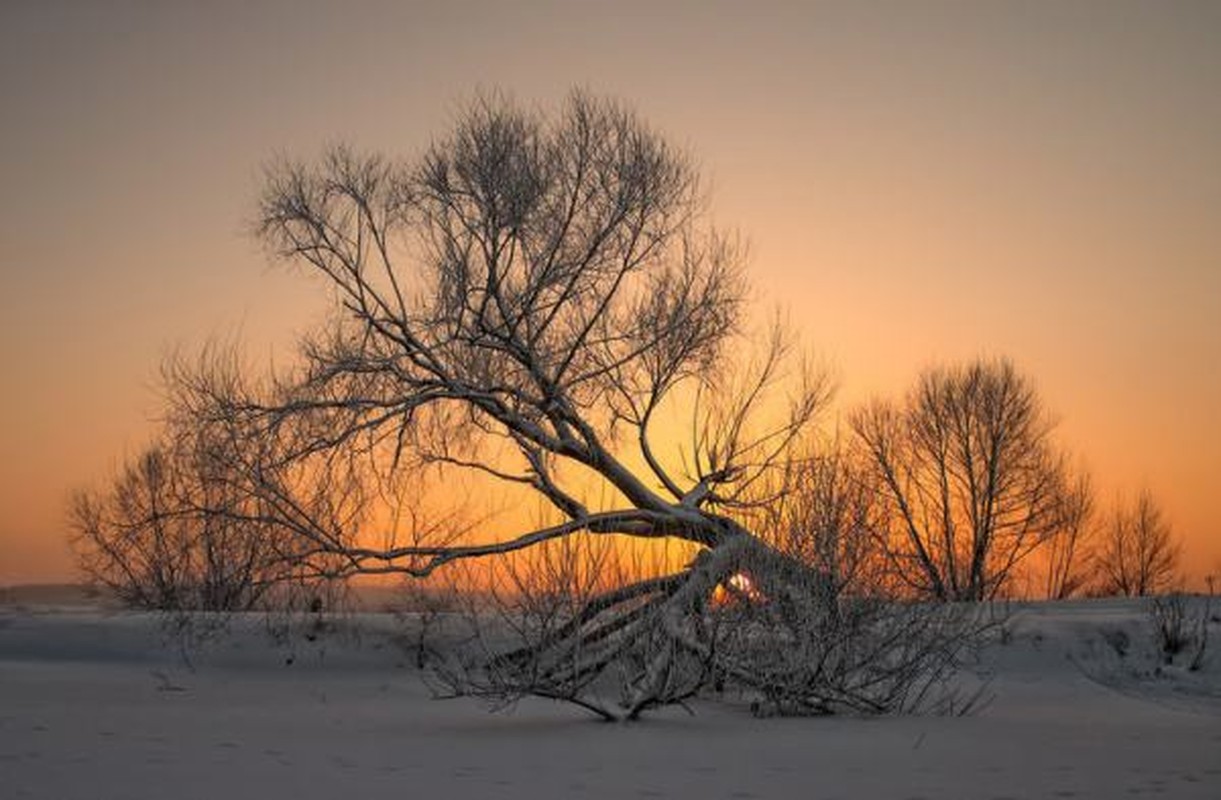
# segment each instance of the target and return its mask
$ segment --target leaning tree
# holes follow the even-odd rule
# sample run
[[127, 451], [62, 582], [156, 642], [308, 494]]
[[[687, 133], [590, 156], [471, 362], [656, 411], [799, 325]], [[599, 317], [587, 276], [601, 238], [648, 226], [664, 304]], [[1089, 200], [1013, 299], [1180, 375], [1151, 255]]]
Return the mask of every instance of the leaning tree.
[[[780, 324], [750, 336], [742, 248], [709, 223], [698, 177], [689, 158], [621, 105], [576, 92], [555, 116], [532, 112], [500, 97], [479, 98], [420, 158], [405, 163], [334, 148], [317, 164], [281, 163], [269, 170], [258, 213], [257, 234], [276, 257], [320, 276], [336, 300], [333, 322], [303, 343], [300, 367], [252, 386], [249, 376], [213, 362], [176, 371], [177, 413], [227, 432], [233, 479], [258, 500], [259, 515], [310, 543], [296, 554], [321, 574], [396, 573], [423, 578], [447, 564], [534, 552], [582, 537], [684, 542], [695, 556], [673, 572], [596, 586], [529, 638], [451, 670], [459, 689], [510, 698], [526, 693], [575, 700], [607, 716], [625, 717], [727, 681], [768, 697], [784, 685], [790, 707], [825, 711], [841, 706], [882, 711], [907, 703], [911, 685], [938, 675], [951, 649], [936, 624], [915, 644], [893, 627], [877, 631], [871, 645], [806, 622], [830, 619], [821, 572], [748, 525], [782, 497], [813, 422], [830, 395], [825, 375], [804, 365]], [[366, 498], [402, 499], [400, 475], [460, 473], [544, 499], [552, 519], [505, 536], [478, 529], [456, 538], [448, 522], [417, 513], [407, 541], [375, 528], [389, 518], [370, 512], [355, 526], [350, 517], [298, 499], [334, 482], [364, 487]], [[777, 652], [778, 638], [810, 658], [798, 668], [761, 657]], [[617, 683], [617, 702], [595, 700], [612, 673]], [[731, 637], [719, 623], [726, 614], [740, 620]], [[726, 586], [737, 599], [713, 599]]]

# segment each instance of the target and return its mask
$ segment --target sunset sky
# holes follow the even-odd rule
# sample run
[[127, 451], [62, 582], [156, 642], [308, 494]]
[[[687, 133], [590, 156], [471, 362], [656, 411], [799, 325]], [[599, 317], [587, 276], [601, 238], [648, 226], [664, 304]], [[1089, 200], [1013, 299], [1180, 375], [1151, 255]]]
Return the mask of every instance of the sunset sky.
[[247, 233], [263, 164], [277, 155], [313, 156], [330, 142], [410, 156], [443, 131], [475, 89], [498, 87], [527, 103], [553, 107], [574, 85], [621, 98], [696, 156], [710, 185], [714, 218], [748, 237], [759, 303], [785, 305], [810, 346], [835, 366], [841, 409], [877, 394], [897, 395], [929, 364], [1002, 353], [1031, 375], [1060, 422], [1059, 437], [1094, 474], [1103, 505], [1148, 486], [1185, 540], [1189, 575], [1221, 574], [1221, 106], [1221, 2], [889, 3], [652, 3], [7, 2], [0, 5], [0, 333], [4, 379], [0, 406], [0, 584], [73, 579], [64, 512], [72, 489], [96, 484], [148, 439], [159, 412], [157, 365], [169, 352], [240, 333], [256, 355], [287, 359], [294, 339], [324, 308], [320, 284], [270, 264]]

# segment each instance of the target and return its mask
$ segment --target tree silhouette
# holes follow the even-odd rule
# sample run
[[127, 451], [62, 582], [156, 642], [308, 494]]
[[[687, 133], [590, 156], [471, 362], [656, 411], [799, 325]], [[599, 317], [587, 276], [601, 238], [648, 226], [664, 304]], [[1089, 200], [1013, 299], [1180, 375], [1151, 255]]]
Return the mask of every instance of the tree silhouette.
[[1090, 586], [1097, 556], [1093, 551], [1093, 544], [1096, 537], [1095, 508], [1092, 482], [1088, 474], [1083, 472], [1068, 483], [1061, 498], [1057, 529], [1045, 544], [1046, 570], [1045, 592], [1048, 599], [1066, 599]]
[[[810, 462], [811, 428], [830, 395], [828, 379], [801, 359], [782, 324], [754, 335], [748, 323], [742, 247], [708, 223], [703, 193], [691, 160], [622, 105], [577, 92], [552, 116], [526, 110], [500, 96], [482, 96], [418, 159], [402, 162], [334, 147], [315, 165], [287, 162], [269, 169], [255, 228], [274, 256], [318, 276], [336, 302], [332, 322], [303, 341], [299, 366], [261, 380], [220, 351], [171, 367], [172, 419], [207, 431], [229, 490], [241, 500], [222, 512], [292, 538], [291, 563], [300, 574], [324, 579], [366, 574], [432, 575], [442, 567], [496, 560], [514, 567], [523, 558], [539, 567], [499, 604], [476, 611], [472, 646], [437, 670], [452, 691], [507, 701], [526, 694], [570, 700], [607, 717], [626, 719], [715, 685], [734, 684], [781, 710], [888, 710], [917, 704], [951, 664], [963, 632], [958, 614], [890, 605], [878, 597], [850, 596], [824, 563], [766, 529], [800, 474], [838, 499], [842, 488], [797, 466]], [[550, 517], [537, 527], [500, 534], [461, 516], [461, 503], [429, 513], [455, 475], [543, 499]], [[592, 576], [567, 555], [611, 538], [683, 544], [693, 557], [665, 574]], [[856, 553], [848, 538], [865, 535], [847, 504], [813, 532], [820, 557]], [[736, 602], [716, 602], [718, 589], [741, 595]], [[430, 479], [433, 492], [405, 493]], [[497, 632], [479, 628], [499, 613]]]
[[[180, 424], [169, 427], [160, 440], [126, 464], [104, 489], [76, 492], [69, 510], [73, 548], [85, 574], [128, 606], [167, 611], [246, 611], [274, 598], [278, 605], [328, 591], [317, 580], [302, 573], [300, 558], [303, 542], [276, 523], [261, 505], [259, 498], [240, 487], [232, 468], [231, 452], [217, 440], [206, 440], [203, 426]], [[332, 486], [325, 501], [329, 507], [341, 495], [340, 486]], [[318, 499], [301, 498], [319, 512]]]
[[1099, 560], [1104, 592], [1129, 596], [1145, 596], [1165, 591], [1176, 581], [1180, 550], [1171, 527], [1164, 517], [1151, 492], [1147, 489], [1142, 491], [1130, 506], [1118, 502], [1105, 529]]
[[1009, 361], [980, 361], [957, 367], [932, 369], [924, 373], [901, 405], [878, 401], [854, 414], [851, 424], [872, 462], [887, 502], [888, 552], [898, 576], [917, 594], [942, 600], [985, 600], [997, 595], [1017, 564], [1060, 528], [1064, 483], [1061, 461], [1050, 445], [1051, 424], [1031, 383], [1019, 374]]

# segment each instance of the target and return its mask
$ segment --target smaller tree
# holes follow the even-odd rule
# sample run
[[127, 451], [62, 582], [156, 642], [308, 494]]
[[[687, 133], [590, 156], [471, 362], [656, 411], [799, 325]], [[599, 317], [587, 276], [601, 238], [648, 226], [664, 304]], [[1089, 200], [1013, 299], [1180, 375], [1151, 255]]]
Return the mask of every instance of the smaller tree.
[[1052, 424], [1032, 384], [1007, 361], [978, 360], [961, 366], [927, 370], [901, 404], [877, 402], [853, 414], [852, 426], [872, 465], [885, 502], [888, 552], [895, 574], [916, 594], [941, 600], [975, 601], [993, 598], [1007, 583], [1016, 565], [1057, 531], [1064, 481], [1062, 461], [1051, 445]]
[[[112, 592], [125, 606], [166, 611], [200, 610], [221, 612], [244, 611], [259, 607], [274, 596], [278, 606], [315, 602], [331, 589], [324, 574], [302, 558], [309, 543], [275, 520], [266, 503], [235, 478], [234, 453], [254, 445], [227, 437], [219, 427], [183, 417], [169, 421], [156, 442], [124, 466], [105, 488], [77, 492], [68, 508], [73, 548], [80, 567], [90, 580]], [[316, 513], [337, 508], [338, 488], [329, 488], [328, 493], [302, 497]]]
[[1106, 528], [1099, 563], [1105, 593], [1129, 596], [1146, 596], [1163, 592], [1172, 587], [1177, 580], [1180, 555], [1180, 546], [1162, 512], [1149, 490], [1144, 489], [1132, 505], [1118, 502]]
[[1095, 503], [1092, 481], [1088, 473], [1081, 473], [1067, 485], [1060, 502], [1058, 530], [1047, 540], [1045, 548], [1046, 568], [1046, 598], [1056, 600], [1066, 599], [1083, 590], [1089, 582], [1094, 555], [1090, 550], [1095, 534]]
[[224, 515], [196, 513], [193, 509], [206, 502], [199, 495], [213, 488], [201, 471], [164, 443], [153, 445], [121, 470], [108, 489], [94, 492], [82, 491], [75, 496], [70, 510], [74, 549], [84, 572], [97, 583], [109, 589], [124, 605], [159, 610], [194, 608], [213, 610], [242, 610], [255, 604], [269, 586], [262, 574], [269, 556], [263, 544]]

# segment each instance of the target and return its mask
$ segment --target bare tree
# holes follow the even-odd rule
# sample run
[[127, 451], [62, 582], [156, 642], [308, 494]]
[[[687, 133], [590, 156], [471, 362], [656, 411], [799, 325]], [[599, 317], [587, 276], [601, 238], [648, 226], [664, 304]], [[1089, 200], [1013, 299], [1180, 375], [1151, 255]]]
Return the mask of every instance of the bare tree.
[[74, 549], [83, 572], [129, 606], [170, 611], [200, 610], [228, 612], [252, 609], [299, 577], [294, 543], [268, 524], [252, 523], [251, 498], [237, 494], [224, 474], [228, 463], [194, 437], [178, 435], [165, 437], [123, 468], [106, 489], [76, 493], [70, 510]]
[[128, 464], [114, 480], [109, 492], [79, 492], [74, 496], [70, 510], [74, 549], [84, 572], [94, 581], [108, 588], [126, 605], [148, 608], [178, 608], [184, 603], [184, 594], [194, 594], [194, 579], [183, 574], [192, 571], [190, 562], [194, 559], [193, 536], [176, 518], [161, 511], [174, 502], [179, 475], [176, 470], [167, 471], [165, 451], [154, 446], [132, 463]]
[[[576, 581], [569, 569], [551, 575], [564, 588], [533, 607], [539, 592], [523, 584], [513, 620], [548, 619], [520, 626], [512, 652], [481, 661], [482, 678], [465, 683], [508, 698], [530, 693], [588, 703], [587, 690], [615, 673], [626, 690], [599, 714], [632, 717], [658, 704], [678, 702], [716, 673], [758, 689], [749, 658], [717, 636], [712, 596], [748, 573], [761, 598], [796, 597], [820, 583], [819, 570], [752, 531], [748, 523], [786, 487], [783, 479], [830, 392], [826, 376], [795, 358], [791, 337], [778, 322], [759, 337], [746, 332], [741, 247], [707, 223], [697, 176], [688, 158], [619, 104], [575, 93], [554, 118], [524, 110], [498, 96], [480, 98], [418, 161], [401, 163], [333, 148], [317, 166], [284, 163], [269, 171], [256, 230], [275, 256], [320, 275], [338, 302], [334, 323], [305, 342], [300, 368], [260, 384], [216, 361], [175, 371], [176, 408], [226, 441], [235, 491], [259, 500], [252, 521], [273, 523], [306, 543], [296, 554], [307, 573], [335, 577], [364, 573], [428, 576], [444, 565], [546, 552], [575, 537], [680, 543], [696, 556], [668, 573], [627, 579], [613, 585]], [[456, 473], [544, 499], [553, 517], [547, 524], [503, 534], [440, 513], [421, 524], [426, 535], [408, 540], [370, 508], [394, 494], [403, 473], [451, 482]]]
[[1004, 587], [1015, 565], [1058, 530], [1063, 482], [1061, 463], [1049, 443], [1052, 425], [1032, 386], [1008, 361], [977, 361], [958, 367], [932, 369], [924, 373], [901, 405], [878, 401], [853, 414], [852, 426], [871, 460], [886, 499], [889, 552], [896, 574], [918, 595], [944, 600], [979, 600], [992, 598]]
[[1083, 590], [1091, 581], [1094, 556], [1090, 549], [1095, 534], [1094, 519], [1094, 496], [1092, 482], [1088, 474], [1083, 472], [1077, 475], [1067, 486], [1060, 500], [1059, 520], [1054, 533], [1047, 541], [1044, 550], [1046, 561], [1046, 598], [1051, 599], [1066, 599]]
[[1117, 503], [1106, 528], [1099, 559], [1104, 591], [1108, 593], [1142, 597], [1166, 591], [1176, 583], [1180, 548], [1171, 528], [1149, 490], [1144, 489], [1132, 505], [1126, 505], [1121, 501]]

